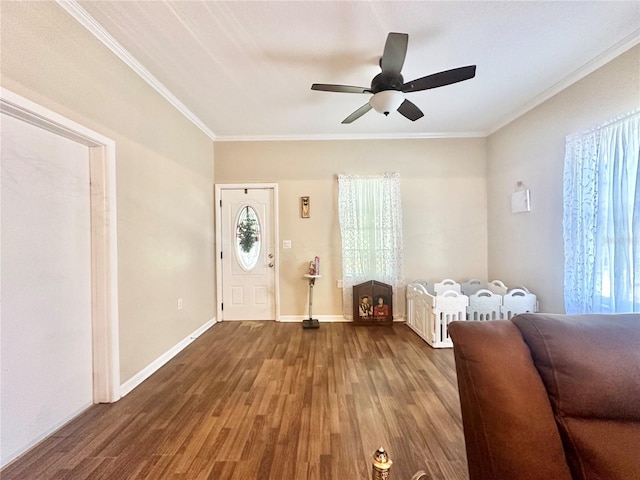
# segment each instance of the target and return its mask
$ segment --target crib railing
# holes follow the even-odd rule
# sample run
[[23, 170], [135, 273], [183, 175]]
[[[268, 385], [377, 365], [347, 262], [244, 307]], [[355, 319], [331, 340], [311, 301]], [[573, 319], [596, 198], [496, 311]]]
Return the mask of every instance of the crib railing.
[[488, 283], [486, 288], [478, 288], [486, 284], [475, 279], [461, 285], [450, 279], [433, 284], [422, 280], [411, 283], [406, 287], [407, 315], [407, 325], [434, 348], [444, 348], [453, 347], [448, 332], [448, 325], [453, 321], [484, 321], [504, 319], [510, 319], [517, 314], [538, 311], [538, 298], [524, 287], [509, 289], [499, 279]]

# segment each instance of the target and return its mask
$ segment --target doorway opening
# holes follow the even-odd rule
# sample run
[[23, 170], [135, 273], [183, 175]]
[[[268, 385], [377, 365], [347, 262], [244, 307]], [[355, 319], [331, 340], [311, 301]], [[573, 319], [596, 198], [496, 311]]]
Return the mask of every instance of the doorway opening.
[[115, 156], [115, 141], [104, 136], [6, 89], [0, 89], [0, 109], [2, 113], [88, 147], [89, 155], [91, 246], [91, 309], [93, 364], [93, 403], [108, 403], [117, 401], [120, 397], [120, 375], [118, 325], [117, 238]]

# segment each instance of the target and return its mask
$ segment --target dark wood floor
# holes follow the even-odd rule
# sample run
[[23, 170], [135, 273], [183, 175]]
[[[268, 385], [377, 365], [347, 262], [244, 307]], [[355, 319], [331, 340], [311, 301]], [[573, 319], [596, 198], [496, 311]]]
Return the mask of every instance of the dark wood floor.
[[433, 350], [402, 324], [391, 327], [356, 327], [344, 323], [322, 324], [319, 330], [303, 330], [300, 324], [265, 322], [226, 322], [216, 325], [135, 390], [115, 404], [96, 405], [2, 471], [1, 480], [71, 479], [228, 480], [314, 480], [319, 479], [364, 480], [371, 479], [371, 456], [378, 447], [384, 446], [393, 461], [391, 480], [409, 480], [415, 471], [425, 469], [433, 480], [468, 480], [453, 357], [451, 349]]

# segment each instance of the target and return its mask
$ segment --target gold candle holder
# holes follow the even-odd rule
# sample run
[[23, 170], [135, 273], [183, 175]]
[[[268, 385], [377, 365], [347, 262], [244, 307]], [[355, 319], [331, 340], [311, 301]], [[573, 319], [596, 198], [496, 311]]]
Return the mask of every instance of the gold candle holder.
[[390, 470], [392, 463], [387, 453], [381, 446], [373, 455], [372, 474], [372, 480], [388, 480], [390, 477]]

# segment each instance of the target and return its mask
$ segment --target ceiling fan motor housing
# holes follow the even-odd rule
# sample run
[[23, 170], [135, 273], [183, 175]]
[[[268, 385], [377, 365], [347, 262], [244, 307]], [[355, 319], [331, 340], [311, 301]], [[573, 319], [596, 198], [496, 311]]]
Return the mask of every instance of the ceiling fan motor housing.
[[397, 73], [382, 72], [374, 77], [371, 83], [371, 92], [374, 94], [369, 101], [370, 105], [378, 112], [388, 116], [391, 111], [395, 111], [404, 100], [404, 96], [402, 92], [403, 78], [401, 74]]
[[382, 72], [374, 77], [371, 82], [371, 92], [375, 94], [381, 91], [388, 90], [396, 90], [401, 91], [404, 83], [402, 74], [388, 73]]

